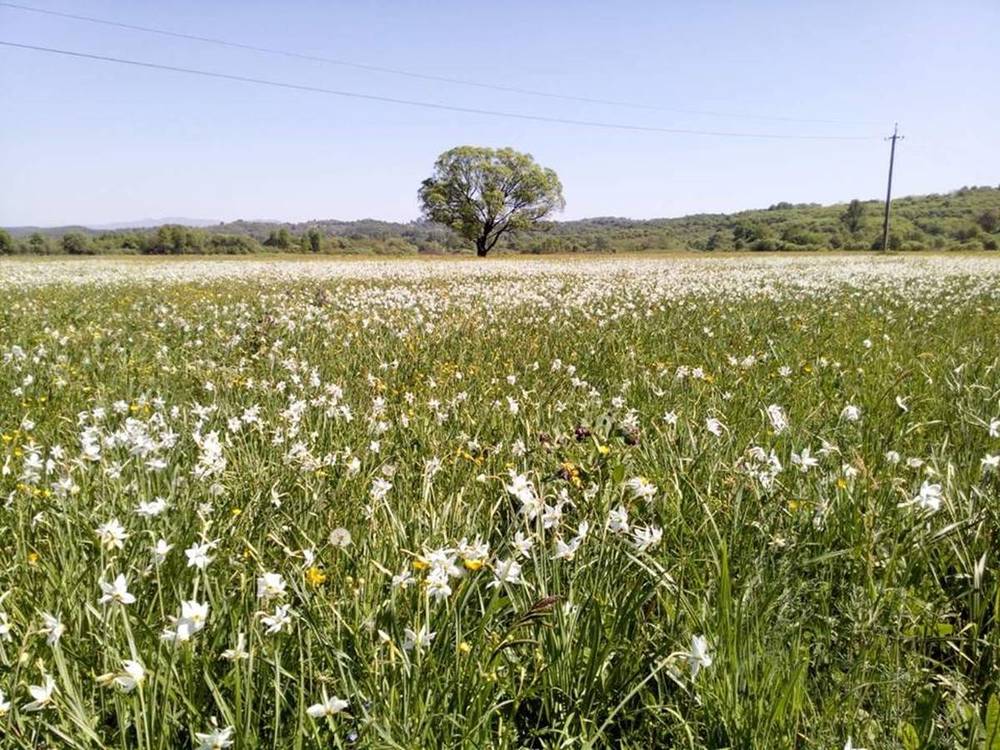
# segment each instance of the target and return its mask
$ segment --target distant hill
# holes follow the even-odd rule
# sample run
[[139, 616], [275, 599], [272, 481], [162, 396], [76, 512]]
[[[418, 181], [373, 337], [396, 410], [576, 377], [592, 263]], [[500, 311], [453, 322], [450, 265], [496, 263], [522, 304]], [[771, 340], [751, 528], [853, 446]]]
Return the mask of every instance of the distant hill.
[[[832, 205], [779, 203], [768, 208], [727, 214], [699, 214], [675, 218], [644, 220], [609, 217], [550, 222], [541, 228], [502, 240], [496, 251], [526, 253], [672, 251], [873, 249], [880, 243], [883, 203], [877, 200]], [[195, 253], [241, 253], [258, 251], [396, 254], [468, 252], [470, 245], [446, 228], [423, 221], [400, 223], [366, 219], [352, 221], [322, 220], [294, 223], [243, 220], [221, 223], [176, 218], [154, 228], [145, 228], [146, 220], [108, 228], [62, 227], [52, 228], [14, 227], [9, 230], [16, 239], [14, 252], [43, 253], [71, 250], [78, 253], [130, 252], [160, 254]], [[949, 193], [898, 198], [893, 201], [892, 247], [902, 250], [945, 249], [998, 249], [1000, 245], [1000, 187], [965, 187]], [[73, 232], [72, 242], [67, 245], [59, 238]]]
[[102, 224], [86, 225], [68, 225], [52, 227], [24, 226], [6, 227], [7, 231], [14, 237], [24, 237], [37, 232], [52, 236], [61, 235], [71, 231], [81, 231], [87, 233], [97, 233], [116, 230], [157, 228], [162, 225], [176, 225], [202, 228], [216, 225], [223, 223], [216, 220], [197, 219], [182, 217], [164, 217], [143, 219], [132, 221]]
[[220, 224], [219, 220], [211, 220], [180, 217], [166, 217], [158, 219], [147, 218], [134, 221], [88, 226], [88, 228], [101, 231], [106, 230], [130, 229], [145, 228], [153, 228], [167, 224], [173, 224], [191, 227], [207, 227]]

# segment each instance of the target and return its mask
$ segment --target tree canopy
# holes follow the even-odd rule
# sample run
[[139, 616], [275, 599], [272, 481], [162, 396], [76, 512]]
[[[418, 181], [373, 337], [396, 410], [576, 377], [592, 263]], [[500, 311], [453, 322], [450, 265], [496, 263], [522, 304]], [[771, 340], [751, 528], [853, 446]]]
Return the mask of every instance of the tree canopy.
[[561, 184], [555, 172], [536, 163], [531, 155], [518, 152], [510, 148], [493, 149], [484, 147], [461, 146], [441, 154], [436, 161], [432, 177], [424, 180], [419, 191], [419, 197], [425, 217], [450, 228], [464, 238], [475, 243], [477, 255], [486, 256], [504, 234], [529, 229], [542, 219], [565, 206]]

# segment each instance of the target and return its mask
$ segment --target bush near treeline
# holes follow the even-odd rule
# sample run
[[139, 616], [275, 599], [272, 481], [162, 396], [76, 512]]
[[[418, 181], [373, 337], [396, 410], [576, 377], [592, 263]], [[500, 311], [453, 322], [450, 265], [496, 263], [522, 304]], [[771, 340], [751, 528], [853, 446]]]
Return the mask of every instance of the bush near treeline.
[[[494, 251], [537, 254], [560, 253], [661, 251], [775, 251], [868, 250], [880, 248], [883, 204], [879, 201], [853, 201], [848, 204], [829, 205], [778, 203], [766, 209], [727, 214], [699, 214], [673, 219], [636, 220], [612, 217], [548, 223], [543, 229], [503, 238]], [[88, 254], [123, 253], [159, 255], [184, 254], [313, 253], [352, 254], [444, 254], [473, 252], [467, 242], [446, 228], [427, 222], [394, 223], [368, 219], [348, 222], [331, 220], [286, 224], [238, 221], [202, 228], [168, 225], [142, 230], [96, 231], [78, 227], [48, 229], [18, 228], [0, 232], [0, 254]], [[965, 187], [951, 193], [899, 198], [893, 202], [892, 249], [904, 251], [935, 250], [997, 250], [1000, 246], [1000, 187]]]

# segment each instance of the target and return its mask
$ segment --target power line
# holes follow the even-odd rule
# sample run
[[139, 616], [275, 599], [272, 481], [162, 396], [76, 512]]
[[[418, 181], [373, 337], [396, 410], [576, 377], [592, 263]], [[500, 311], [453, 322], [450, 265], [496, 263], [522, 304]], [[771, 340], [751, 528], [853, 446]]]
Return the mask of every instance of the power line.
[[772, 115], [742, 114], [722, 112], [672, 108], [643, 103], [557, 93], [425, 73], [279, 49], [259, 46], [227, 40], [126, 23], [95, 17], [44, 9], [0, 0], [0, 6], [18, 10], [81, 21], [118, 28], [269, 54], [412, 78], [531, 96], [594, 104], [601, 104], [639, 109], [670, 112], [690, 115], [786, 122], [830, 124], [866, 124], [856, 121], [789, 117]]
[[292, 83], [121, 58], [0, 40], [0, 45], [10, 47], [72, 57], [227, 80], [316, 93], [417, 107], [540, 122], [629, 131], [740, 138], [759, 139], [846, 141], [873, 140], [873, 136], [850, 136], [764, 133], [668, 128], [556, 117], [468, 107], [399, 98]]

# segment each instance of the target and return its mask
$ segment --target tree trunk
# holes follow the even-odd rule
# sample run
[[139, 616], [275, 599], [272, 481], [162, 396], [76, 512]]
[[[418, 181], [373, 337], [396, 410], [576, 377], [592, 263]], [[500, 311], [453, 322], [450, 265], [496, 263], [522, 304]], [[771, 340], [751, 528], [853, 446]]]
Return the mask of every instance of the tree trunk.
[[477, 257], [485, 257], [489, 251], [486, 241], [486, 237], [481, 237], [476, 240]]

